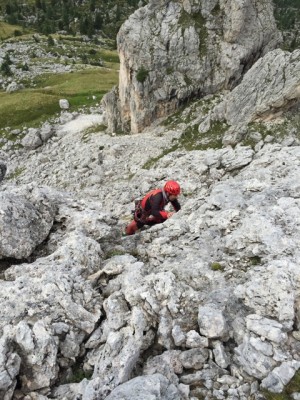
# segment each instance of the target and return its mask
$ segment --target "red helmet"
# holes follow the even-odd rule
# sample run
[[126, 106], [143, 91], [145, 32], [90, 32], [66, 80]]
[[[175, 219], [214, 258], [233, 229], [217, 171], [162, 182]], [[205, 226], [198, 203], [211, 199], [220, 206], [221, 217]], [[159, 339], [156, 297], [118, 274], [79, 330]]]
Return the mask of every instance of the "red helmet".
[[175, 195], [175, 196], [179, 195], [181, 190], [179, 185], [178, 182], [174, 181], [167, 181], [164, 186], [164, 190], [167, 194], [171, 195]]

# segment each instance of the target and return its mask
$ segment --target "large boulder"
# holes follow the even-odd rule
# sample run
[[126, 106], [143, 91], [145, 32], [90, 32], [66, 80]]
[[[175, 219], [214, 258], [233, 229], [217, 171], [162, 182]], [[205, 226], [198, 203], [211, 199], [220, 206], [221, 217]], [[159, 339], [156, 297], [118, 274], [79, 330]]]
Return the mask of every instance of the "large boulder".
[[41, 190], [34, 190], [32, 193], [24, 192], [15, 193], [11, 192], [4, 192], [0, 193], [0, 258], [12, 258], [21, 259], [26, 258], [31, 255], [35, 248], [46, 239], [53, 224], [55, 212], [55, 206]]
[[[104, 104], [108, 112], [108, 124], [111, 129], [131, 130], [133, 132], [139, 132], [158, 118], [170, 114], [181, 104], [192, 97], [212, 93], [225, 88], [232, 88], [240, 79], [243, 74], [254, 62], [277, 44], [279, 39], [273, 15], [272, 1], [246, 0], [219, 0], [190, 0], [171, 2], [152, 0], [148, 5], [138, 10], [124, 23], [119, 32], [117, 40], [120, 59], [120, 76], [118, 93], [104, 97]], [[119, 108], [120, 112], [118, 118], [115, 111]]]

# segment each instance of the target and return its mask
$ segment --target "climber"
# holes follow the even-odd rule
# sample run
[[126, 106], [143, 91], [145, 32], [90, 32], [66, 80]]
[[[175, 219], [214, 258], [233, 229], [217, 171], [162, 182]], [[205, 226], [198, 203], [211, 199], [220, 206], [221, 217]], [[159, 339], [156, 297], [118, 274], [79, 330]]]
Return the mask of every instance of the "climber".
[[136, 201], [136, 204], [134, 214], [134, 220], [125, 228], [126, 235], [133, 235], [139, 229], [146, 225], [152, 226], [163, 222], [172, 216], [175, 212], [168, 212], [164, 210], [165, 206], [170, 202], [176, 212], [180, 210], [181, 206], [176, 197], [180, 194], [180, 185], [175, 181], [167, 181], [162, 189], [156, 189], [151, 191], [141, 200]]

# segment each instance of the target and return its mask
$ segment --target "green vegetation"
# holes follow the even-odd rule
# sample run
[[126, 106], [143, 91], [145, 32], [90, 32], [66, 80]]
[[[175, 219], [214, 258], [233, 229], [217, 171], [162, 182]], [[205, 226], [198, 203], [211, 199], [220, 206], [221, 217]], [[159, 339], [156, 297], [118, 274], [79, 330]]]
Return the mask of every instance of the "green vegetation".
[[220, 5], [219, 2], [218, 2], [212, 11], [212, 14], [215, 16], [219, 15], [219, 14], [221, 11]]
[[19, 177], [25, 170], [25, 168], [23, 167], [18, 167], [20, 168], [16, 168], [14, 172], [15, 173], [10, 174], [7, 178], [11, 180], [13, 180]]
[[206, 21], [205, 19], [200, 12], [192, 14], [187, 13], [185, 10], [182, 10], [181, 15], [178, 22], [181, 25], [183, 30], [184, 30], [192, 26], [194, 26], [195, 29], [199, 35], [199, 50], [200, 56], [205, 56], [207, 52], [207, 43], [208, 32], [206, 26]]
[[12, 63], [11, 61], [8, 53], [7, 52], [2, 63], [0, 67], [0, 72], [5, 76], [11, 76], [12, 74], [12, 72], [10, 66]]
[[[0, 93], [0, 130], [7, 126], [14, 128], [19, 128], [23, 126], [38, 126], [40, 123], [53, 116], [60, 111], [59, 104], [59, 98], [68, 98], [72, 110], [76, 110], [79, 107], [92, 105], [97, 102], [117, 83], [118, 77], [117, 71], [105, 69], [88, 69], [72, 73], [58, 74], [53, 75], [49, 74], [41, 76], [36, 79], [36, 88], [32, 89], [25, 89], [21, 91], [10, 93]], [[92, 99], [95, 95], [96, 100]]]
[[5, 16], [6, 23], [17, 24], [24, 26], [29, 26], [39, 32], [47, 35], [52, 34], [58, 31], [64, 31], [70, 34], [74, 34], [79, 33], [91, 37], [98, 32], [102, 32], [106, 36], [114, 39], [121, 25], [127, 18], [138, 6], [139, 0], [106, 0], [108, 1], [96, 0], [77, 1], [75, 0], [25, 0], [21, 2], [17, 0], [0, 0], [0, 13]]
[[90, 379], [92, 376], [93, 372], [92, 370], [86, 371], [83, 369], [82, 364], [83, 363], [79, 362], [73, 366], [72, 370], [72, 374], [70, 378], [68, 379], [67, 383], [78, 383], [82, 381], [84, 379]]
[[97, 134], [98, 134], [105, 131], [107, 127], [105, 125], [101, 124], [96, 124], [85, 130], [82, 136], [82, 141], [84, 142], [88, 142], [90, 138], [91, 135], [96, 133]]
[[220, 263], [216, 262], [212, 262], [210, 266], [211, 270], [216, 271], [224, 271], [225, 268]]
[[143, 166], [144, 169], [149, 169], [153, 167], [156, 163], [159, 160], [166, 155], [180, 149], [183, 149], [187, 151], [198, 150], [205, 150], [209, 148], [222, 148], [222, 139], [225, 132], [228, 128], [227, 124], [217, 121], [212, 123], [212, 125], [208, 132], [204, 134], [200, 134], [198, 131], [198, 124], [188, 126], [183, 133], [179, 139], [169, 149], [165, 149], [159, 156], [149, 159]]
[[108, 259], [113, 257], [116, 256], [124, 255], [125, 253], [124, 251], [117, 249], [111, 249], [113, 250], [109, 250], [105, 255], [104, 259]]
[[284, 39], [284, 43], [283, 45], [284, 49], [292, 51], [300, 47], [300, 34], [299, 30], [300, 22], [300, 4], [299, 0], [274, 0], [275, 9], [274, 13], [276, 20], [278, 28], [282, 31]]
[[249, 258], [250, 262], [250, 263], [252, 266], [261, 265], [262, 261], [260, 257], [258, 256], [254, 256]]
[[29, 91], [15, 92], [10, 94], [6, 93], [0, 93], [0, 129], [8, 126], [12, 128], [18, 128], [28, 124], [34, 126], [41, 121], [45, 120], [59, 111], [59, 96], [43, 94], [37, 91], [27, 90]]
[[163, 125], [168, 129], [175, 129], [182, 124], [187, 124], [187, 125], [179, 139], [173, 139], [173, 145], [169, 148], [164, 150], [159, 156], [149, 159], [143, 166], [144, 169], [150, 169], [163, 157], [168, 154], [181, 149], [188, 151], [197, 150], [205, 150], [209, 148], [213, 148], [217, 149], [222, 148], [222, 139], [229, 126], [226, 123], [218, 121], [212, 121], [209, 130], [205, 133], [200, 133], [198, 129], [199, 125], [199, 122], [194, 122], [201, 114], [204, 116], [208, 114], [209, 110], [217, 104], [221, 98], [216, 95], [214, 96], [208, 96], [203, 99], [195, 101], [179, 108], [177, 112], [165, 119]]
[[144, 83], [144, 82], [147, 78], [149, 74], [149, 73], [142, 65], [138, 70], [136, 74], [136, 78], [140, 83]]
[[147, 169], [148, 170], [152, 168], [156, 163], [159, 160], [166, 155], [175, 151], [178, 149], [178, 145], [175, 145], [168, 149], [165, 149], [159, 156], [152, 158], [149, 159], [142, 167], [143, 169]]
[[[49, 53], [56, 58], [64, 57], [66, 63], [78, 63], [95, 66], [103, 66], [112, 69], [119, 70], [119, 58], [116, 50], [111, 50], [104, 48], [92, 43], [85, 43], [76, 37], [53, 35], [49, 35], [45, 41], [43, 36], [40, 39], [40, 45]], [[46, 60], [38, 60], [34, 53], [30, 56], [37, 61], [52, 62], [54, 58]], [[69, 46], [72, 45], [72, 50], [66, 51], [66, 46]], [[77, 61], [79, 57], [81, 61]]]
[[0, 21], [0, 40], [4, 40], [8, 38], [16, 36], [20, 36], [20, 32], [22, 35], [23, 29], [21, 26], [13, 25]]
[[266, 391], [267, 390], [263, 391], [263, 394], [266, 400], [292, 400], [292, 399], [291, 395], [296, 392], [300, 392], [300, 371], [297, 371], [293, 378], [288, 385], [287, 385], [282, 393], [274, 393]]
[[194, 150], [205, 150], [209, 148], [213, 148], [217, 149], [222, 148], [222, 139], [224, 134], [228, 128], [228, 124], [218, 121], [212, 121], [210, 128], [206, 133], [199, 133], [198, 128], [198, 124], [190, 125], [185, 131], [181, 137], [179, 143], [180, 146], [189, 151]]
[[253, 133], [257, 132], [261, 134], [263, 140], [269, 135], [274, 137], [274, 140], [279, 142], [289, 135], [292, 131], [294, 136], [300, 139], [300, 118], [299, 113], [295, 110], [287, 112], [285, 121], [280, 123], [264, 122], [257, 122], [248, 124], [249, 129], [245, 139], [240, 143], [247, 146], [255, 147], [256, 143], [251, 137]]

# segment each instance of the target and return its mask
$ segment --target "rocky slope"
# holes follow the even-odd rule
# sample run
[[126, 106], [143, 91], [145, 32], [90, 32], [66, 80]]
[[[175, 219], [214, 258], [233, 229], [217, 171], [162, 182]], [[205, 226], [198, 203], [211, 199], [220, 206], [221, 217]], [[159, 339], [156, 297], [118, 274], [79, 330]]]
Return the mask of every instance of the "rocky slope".
[[[94, 109], [87, 115], [63, 111], [57, 123], [27, 133], [17, 147], [8, 141], [0, 156], [8, 167], [5, 178], [1, 183], [0, 220], [0, 299], [2, 307], [0, 322], [0, 398], [34, 400], [121, 400], [193, 400], [200, 399], [261, 400], [283, 391], [299, 373], [300, 363], [299, 254], [300, 99], [299, 49], [290, 54], [277, 49], [269, 52], [252, 66], [235, 88], [193, 103], [162, 124], [156, 123], [139, 135], [120, 135], [99, 129], [108, 119], [110, 110]], [[130, 221], [134, 197], [139, 197], [152, 188], [162, 186], [167, 179], [177, 179], [182, 185], [181, 210], [163, 224], [144, 229], [133, 237], [123, 237], [124, 226]], [[300, 397], [300, 389], [290, 386], [289, 395], [296, 400]]]

